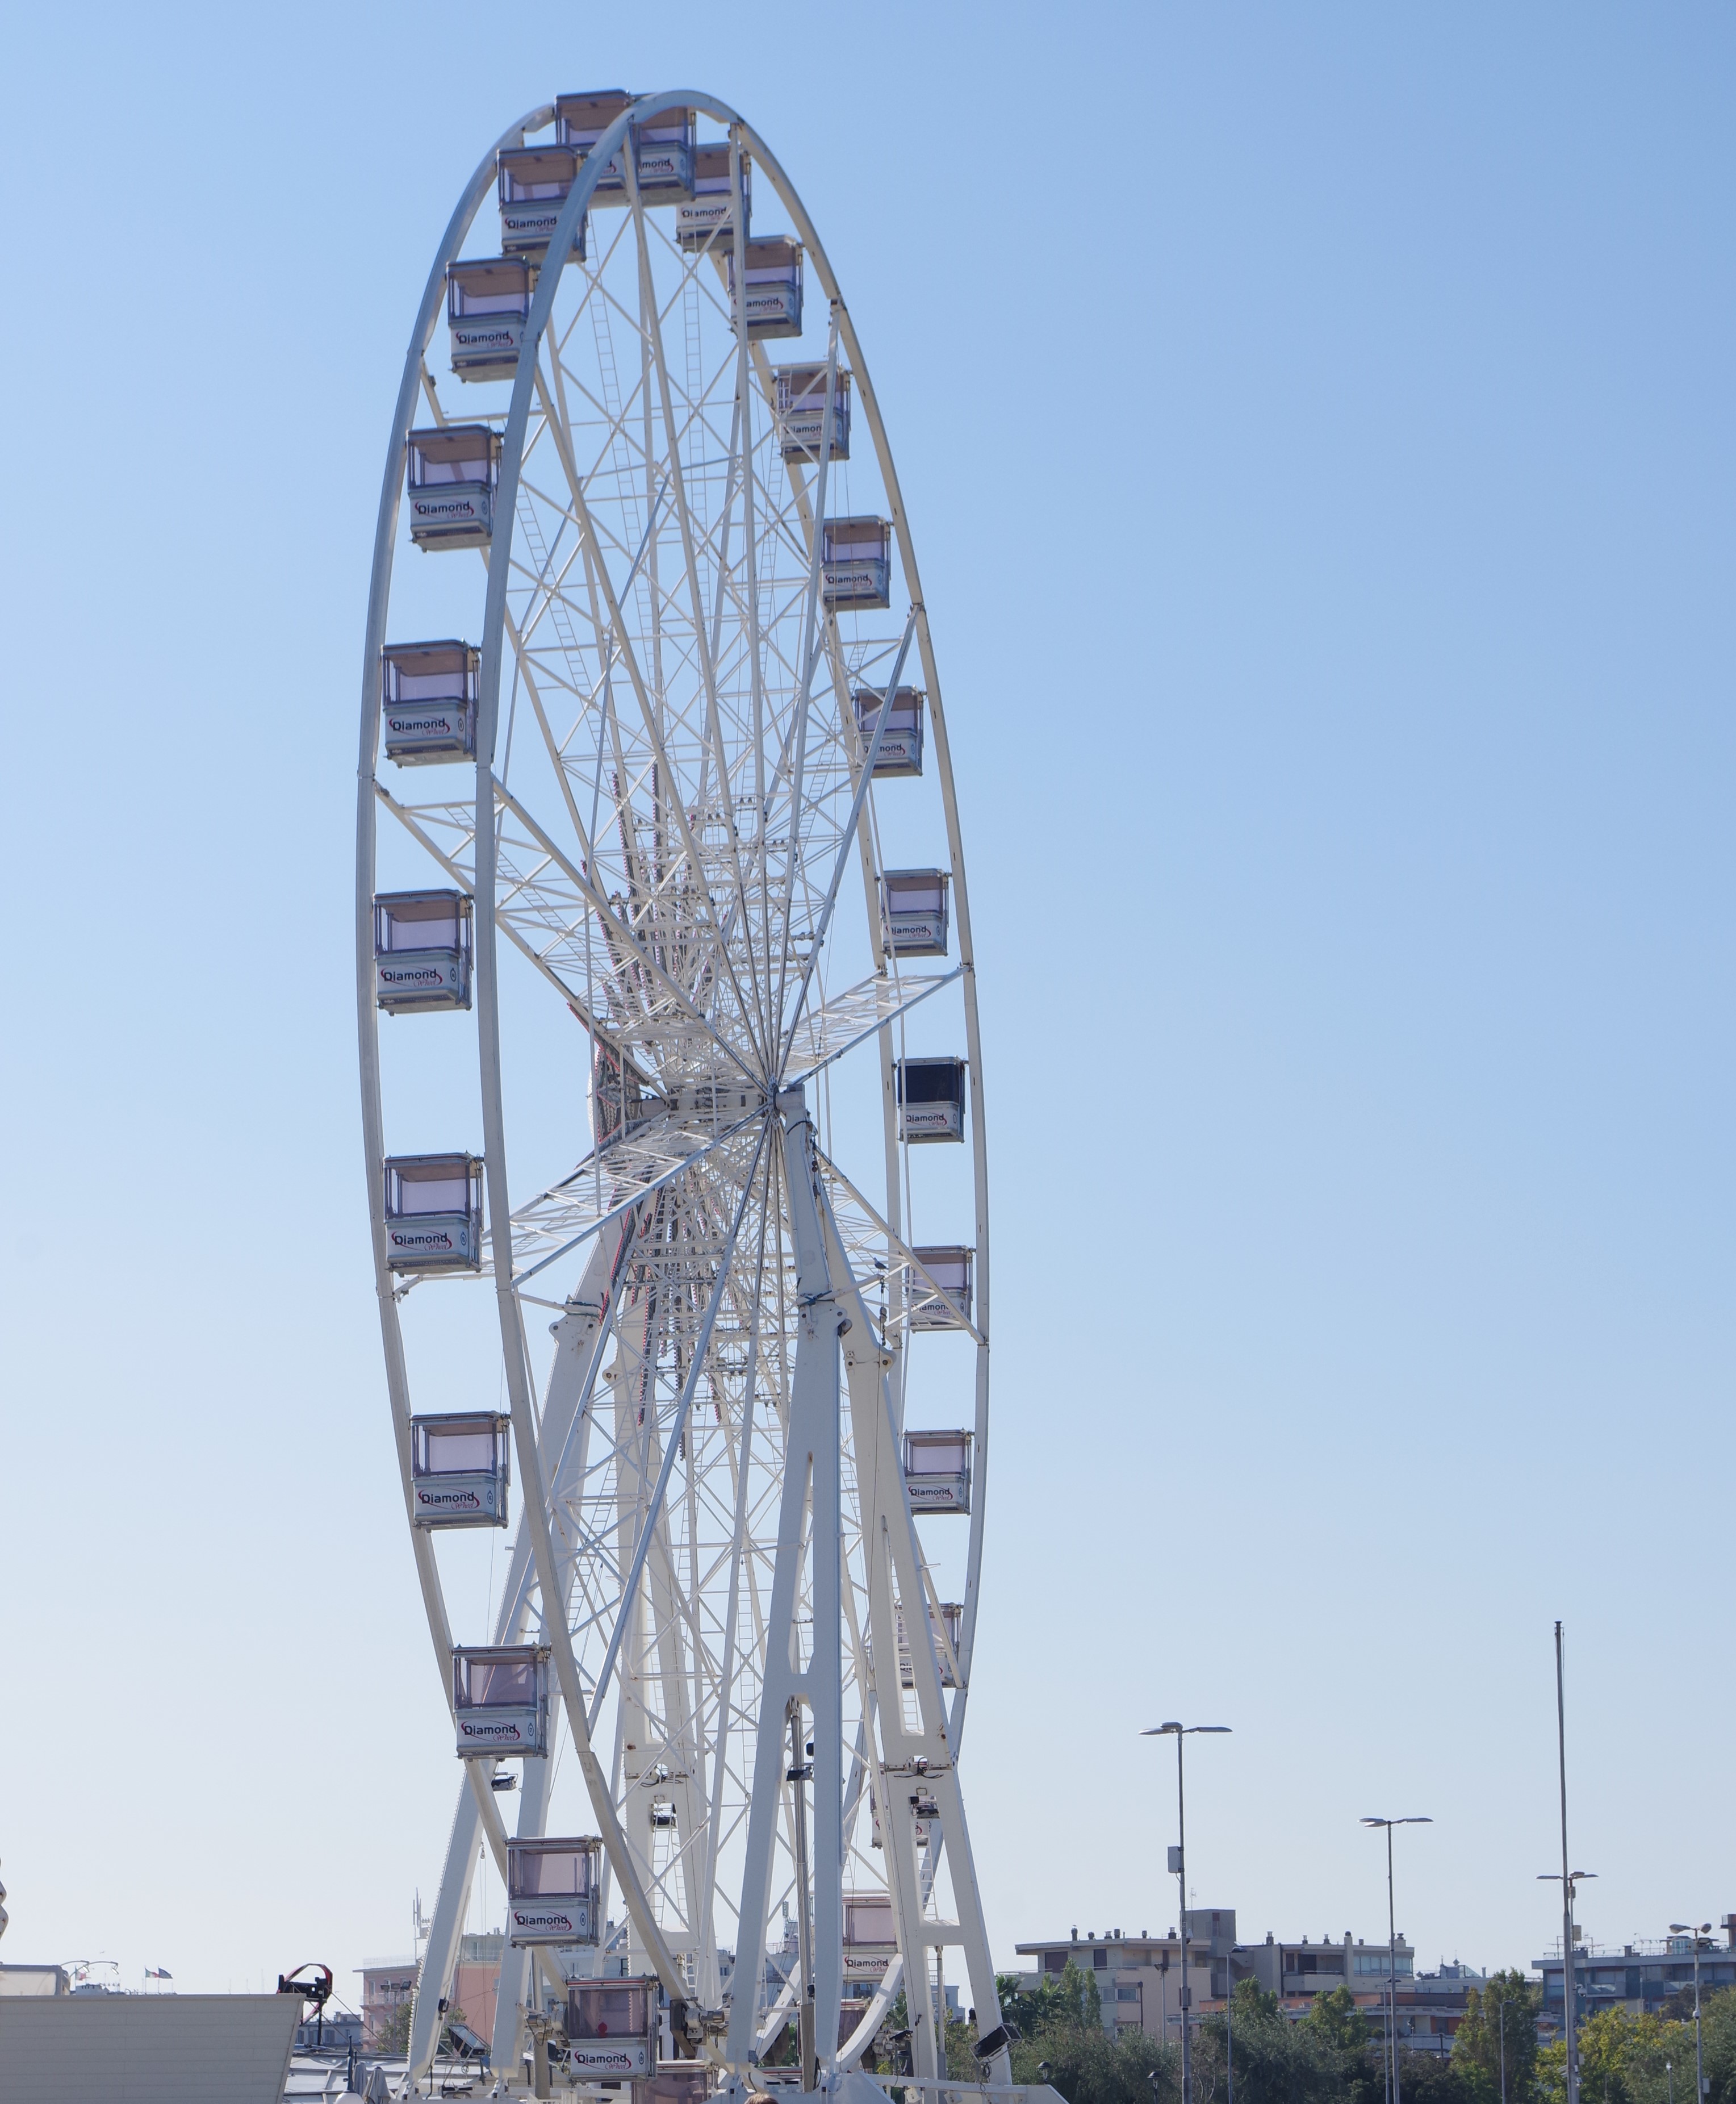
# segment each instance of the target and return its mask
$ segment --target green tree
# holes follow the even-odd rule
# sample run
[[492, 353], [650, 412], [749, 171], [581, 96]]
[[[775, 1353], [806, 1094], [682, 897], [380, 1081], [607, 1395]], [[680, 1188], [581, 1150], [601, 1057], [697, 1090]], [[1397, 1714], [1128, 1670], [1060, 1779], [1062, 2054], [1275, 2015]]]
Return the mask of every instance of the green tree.
[[1236, 2025], [1278, 2017], [1280, 2013], [1279, 1996], [1264, 1990], [1255, 1978], [1247, 1977], [1235, 1983], [1231, 2000], [1231, 2017]]
[[1490, 1974], [1484, 1989], [1471, 1990], [1464, 2017], [1454, 2038], [1452, 2057], [1481, 2104], [1500, 2104], [1504, 2071], [1507, 2104], [1534, 2104], [1537, 2088], [1538, 2044], [1535, 2026], [1541, 1990], [1516, 1968]]
[[1434, 2052], [1405, 2049], [1401, 2044], [1399, 2070], [1400, 2089], [1403, 2104], [1484, 2104], [1480, 2074], [1474, 2066]]
[[1195, 2088], [1197, 2104], [1228, 2104], [1227, 2061], [1232, 2053], [1235, 2104], [1372, 2104], [1378, 2087], [1369, 2088], [1365, 2071], [1366, 2048], [1344, 2050], [1333, 2042], [1328, 2024], [1293, 2022], [1284, 2014], [1276, 1997], [1262, 1992], [1253, 1980], [1237, 1984], [1227, 2022], [1222, 2011], [1204, 2015], [1199, 2026], [1194, 2052]]
[[1025, 1989], [1017, 1975], [997, 1976], [1003, 2010], [1024, 2038], [1031, 2039], [1058, 2028], [1093, 2022], [1101, 2024], [1101, 1995], [1093, 1979], [1070, 1959], [1061, 1975], [1041, 1974], [1033, 1988]]
[[1302, 2023], [1312, 2028], [1331, 2047], [1343, 2053], [1358, 2053], [1366, 2048], [1369, 2037], [1368, 2024], [1347, 1986], [1342, 1984], [1328, 1993], [1316, 1995]]
[[394, 2005], [375, 2029], [371, 2050], [389, 2058], [407, 2055], [412, 2004], [410, 1997], [407, 1996]]
[[1070, 2104], [1177, 2104], [1180, 2093], [1178, 2049], [1151, 2038], [1137, 2026], [1128, 2026], [1114, 2039], [1101, 2027], [1082, 2022], [1068, 2022], [1036, 2038], [1020, 2039], [1013, 2050], [1013, 2079], [1018, 2084], [1051, 2084]]
[[[1692, 2104], [1694, 2035], [1692, 2025], [1617, 2008], [1596, 2012], [1578, 2026], [1579, 2083], [1582, 2104], [1665, 2104], [1672, 2086], [1667, 2063], [1673, 2063], [1674, 2087], [1683, 2104]], [[1540, 2104], [1565, 2104], [1565, 2041], [1559, 2040], [1538, 2052], [1537, 2095]]]

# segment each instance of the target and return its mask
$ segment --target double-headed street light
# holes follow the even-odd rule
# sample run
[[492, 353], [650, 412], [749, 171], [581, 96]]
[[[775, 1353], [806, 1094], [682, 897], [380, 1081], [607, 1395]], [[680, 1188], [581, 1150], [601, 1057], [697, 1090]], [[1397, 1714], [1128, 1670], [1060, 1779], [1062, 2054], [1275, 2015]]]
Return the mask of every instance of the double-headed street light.
[[1392, 1830], [1396, 1825], [1433, 1823], [1428, 1816], [1409, 1816], [1397, 1818], [1364, 1816], [1360, 1822], [1366, 1827], [1386, 1830], [1389, 1900], [1388, 2044], [1390, 2055], [1391, 2104], [1401, 2104], [1396, 2026], [1396, 1946], [1393, 1879]]
[[1696, 2104], [1703, 2104], [1708, 2086], [1704, 2076], [1701, 2016], [1700, 1966], [1701, 1939], [1710, 1932], [1712, 1923], [1708, 1923], [1696, 1926], [1676, 1923], [1670, 1924], [1671, 1934], [1689, 1934], [1693, 1942], [1696, 2065]]
[[1228, 1733], [1231, 1727], [1219, 1726], [1186, 1726], [1172, 1720], [1144, 1732], [1142, 1736], [1173, 1736], [1177, 1742], [1177, 1765], [1178, 1845], [1171, 1853], [1170, 1868], [1177, 1876], [1180, 1892], [1181, 1987], [1181, 2021], [1182, 2053], [1182, 2104], [1192, 2104], [1189, 2012], [1191, 2002], [1187, 1964], [1188, 1944], [1186, 1875], [1185, 1862], [1185, 1804], [1183, 1780], [1182, 1741], [1187, 1735]]

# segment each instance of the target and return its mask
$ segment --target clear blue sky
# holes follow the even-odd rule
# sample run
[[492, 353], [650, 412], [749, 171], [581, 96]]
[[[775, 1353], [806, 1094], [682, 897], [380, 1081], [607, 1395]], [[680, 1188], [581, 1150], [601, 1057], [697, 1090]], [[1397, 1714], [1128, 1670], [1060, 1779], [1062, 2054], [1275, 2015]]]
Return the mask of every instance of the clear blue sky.
[[387, 423], [414, 302], [460, 181], [506, 120], [558, 89], [705, 86], [743, 108], [777, 148], [824, 233], [873, 363], [913, 515], [948, 691], [983, 973], [999, 1320], [994, 1502], [967, 1781], [996, 1950], [1072, 1926], [1167, 1927], [1172, 1774], [1137, 1727], [1175, 1714], [1235, 1726], [1192, 1769], [1191, 1846], [1202, 1902], [1237, 1906], [1244, 1934], [1375, 1935], [1385, 1916], [1374, 1812], [1432, 1814], [1401, 1846], [1400, 1920], [1423, 1956], [1523, 1962], [1552, 1932], [1554, 1616], [1569, 1620], [1574, 1834], [1591, 1934], [1617, 1941], [1736, 1906], [1724, 1777], [1733, 1725], [1725, 1574], [1731, 1462], [1731, 615], [1734, 17], [1721, 8], [1276, 7], [468, 7], [415, 6], [33, 10], [8, 29], [5, 836], [11, 894], [0, 1520], [0, 1853], [16, 1959], [103, 1953], [215, 1987], [407, 1948], [412, 1891], [434, 1889], [456, 1779], [415, 1593], [389, 1444], [363, 1224], [349, 955], [354, 721], [367, 567]]

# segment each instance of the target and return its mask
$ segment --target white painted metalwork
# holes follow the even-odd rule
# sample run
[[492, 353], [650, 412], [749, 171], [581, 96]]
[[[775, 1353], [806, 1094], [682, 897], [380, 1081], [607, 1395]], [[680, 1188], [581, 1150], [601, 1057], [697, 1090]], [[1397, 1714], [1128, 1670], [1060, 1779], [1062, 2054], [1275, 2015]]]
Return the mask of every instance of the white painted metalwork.
[[[921, 2080], [943, 2073], [936, 2037], [942, 1952], [949, 1946], [988, 2032], [984, 2081], [1007, 2080], [957, 1764], [975, 1639], [989, 1402], [987, 1178], [976, 987], [957, 801], [928, 617], [892, 460], [854, 324], [799, 198], [762, 139], [715, 98], [690, 92], [565, 96], [507, 129], [475, 171], [430, 274], [394, 414], [368, 608], [358, 788], [357, 938], [364, 1138], [388, 1388], [430, 1638], [452, 1706], [464, 1776], [412, 2024], [411, 2079], [427, 2068], [481, 1850], [509, 1886], [495, 2063], [514, 2073], [527, 2008], [541, 2022], [621, 1963], [656, 1990], [681, 2066], [701, 2061], [737, 2095], [793, 2018], [809, 2084], [873, 2088], [852, 2073], [901, 1986]], [[969, 1513], [947, 1603], [916, 1528], [904, 1427], [914, 1359], [926, 1397], [967, 1385], [962, 1456], [927, 1509]], [[497, 1482], [503, 1513], [510, 1426], [521, 1517], [510, 1560], [489, 1575], [486, 1616], [461, 1527], [499, 1523], [479, 1483]], [[495, 1441], [475, 1473], [478, 1510], [438, 1498], [439, 1438]], [[438, 1104], [455, 1141], [480, 1104], [474, 1153], [389, 1156]], [[416, 952], [416, 916], [443, 961], [389, 1001], [382, 969]], [[768, 1972], [766, 1937], [787, 1907], [799, 1955], [788, 1979]], [[882, 817], [936, 858], [924, 870], [888, 870]], [[523, 1763], [510, 1843], [494, 1785], [503, 1754]], [[464, 389], [429, 362], [443, 305]], [[781, 209], [788, 231], [748, 233], [750, 167], [762, 216]], [[476, 1352], [462, 1340], [486, 1320], [496, 1335], [478, 1394]], [[870, 2005], [835, 2049], [847, 1980]], [[400, 631], [393, 579], [401, 546], [415, 546]], [[908, 1034], [964, 1045], [963, 1059], [913, 1054]], [[381, 760], [457, 772], [381, 780]], [[946, 1085], [918, 1097], [904, 1077], [945, 1068]], [[475, 635], [480, 645], [398, 640], [399, 633]], [[951, 953], [950, 969], [910, 972], [905, 961]], [[775, 371], [761, 339], [799, 340]]]

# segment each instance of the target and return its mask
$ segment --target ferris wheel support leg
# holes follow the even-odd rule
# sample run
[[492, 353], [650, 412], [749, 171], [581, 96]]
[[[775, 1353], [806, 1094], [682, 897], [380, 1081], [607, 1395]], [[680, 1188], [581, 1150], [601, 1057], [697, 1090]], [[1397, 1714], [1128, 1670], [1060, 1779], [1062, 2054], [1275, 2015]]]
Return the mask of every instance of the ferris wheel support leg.
[[[882, 1763], [877, 1794], [914, 2033], [917, 1980], [928, 1980], [927, 1949], [940, 1941], [962, 1946], [982, 2039], [1002, 2029], [999, 1995], [976, 1879], [951, 1735], [929, 1623], [923, 1561], [906, 1490], [885, 1356], [877, 1347], [865, 1304], [853, 1281], [829, 1200], [821, 1189], [832, 1273], [843, 1282], [838, 1303], [850, 1322], [843, 1343], [865, 1543], [869, 1543], [869, 1598]], [[910, 1780], [919, 1774], [939, 1809], [939, 1827], [950, 1858], [956, 1921], [947, 1926], [921, 1919], [916, 1877]], [[905, 1719], [892, 1585], [902, 1605], [919, 1721], [913, 1731]], [[1004, 2038], [984, 2063], [984, 2079], [1000, 2084], [1010, 2081], [1010, 2055]], [[946, 2075], [942, 2043], [924, 2027], [939, 2063], [935, 2074]]]
[[[609, 1329], [604, 1314], [610, 1280], [632, 1226], [630, 1219], [614, 1233], [599, 1239], [566, 1313], [553, 1327], [556, 1348], [541, 1417], [541, 1451], [557, 1508], [571, 1480], [583, 1474], [585, 1451], [578, 1415], [590, 1393]], [[483, 1830], [478, 1796], [468, 1776], [462, 1785], [420, 1977], [435, 1985], [419, 2030], [413, 2015], [408, 2072], [418, 2077], [433, 2060], [437, 2004], [450, 1985]], [[527, 1609], [533, 1578], [530, 1546], [522, 1518], [505, 1584], [494, 1641], [504, 1643], [517, 1640]], [[532, 1770], [547, 1771], [548, 1763], [527, 1763], [518, 1830], [520, 1836], [540, 1834], [546, 1812], [546, 1787], [538, 1799]], [[497, 2036], [501, 2008], [514, 2008], [523, 1998], [524, 1977], [509, 2000], [504, 1972], [521, 1954], [507, 1953], [503, 1959], [503, 1984], [496, 2014]], [[496, 2070], [515, 2065], [516, 2042], [504, 2057], [497, 2045], [492, 2056]], [[563, 1536], [562, 1562], [569, 1569], [573, 1545]]]
[[732, 2000], [727, 2058], [738, 2074], [746, 2071], [754, 2040], [759, 1974], [763, 1968], [777, 1812], [786, 1776], [786, 1725], [792, 1703], [806, 1704], [812, 1742], [814, 2027], [826, 2078], [835, 2074], [842, 1985], [842, 1668], [839, 1646], [817, 1638], [807, 1670], [797, 1667], [795, 1620], [804, 1544], [804, 1513], [812, 1485], [812, 1607], [814, 1630], [838, 1632], [841, 1625], [840, 1478], [839, 1315], [816, 1210], [812, 1128], [799, 1087], [781, 1094], [785, 1169], [799, 1308], [777, 1552], [767, 1629], [767, 1656], [759, 1717], [737, 1940], [740, 1987]]
[[480, 1811], [471, 1788], [461, 1789], [441, 1880], [413, 1999], [407, 2051], [407, 2081], [412, 2085], [433, 2062], [438, 2044], [440, 2008], [456, 1960], [463, 1921], [467, 1910], [482, 1841]]

